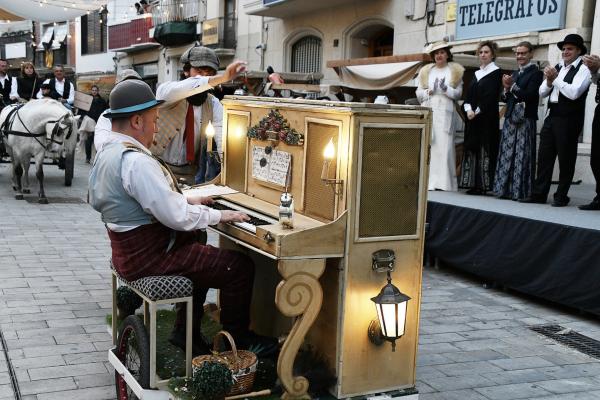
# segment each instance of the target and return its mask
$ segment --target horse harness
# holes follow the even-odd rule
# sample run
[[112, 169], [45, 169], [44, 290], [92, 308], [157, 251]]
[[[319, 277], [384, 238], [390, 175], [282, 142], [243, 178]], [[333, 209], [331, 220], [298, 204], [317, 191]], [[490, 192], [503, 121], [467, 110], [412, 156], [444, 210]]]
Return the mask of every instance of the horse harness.
[[[69, 116], [69, 112], [65, 114], [58, 119], [48, 121], [44, 124], [55, 123], [50, 138], [46, 138], [50, 141], [45, 145], [37, 138], [48, 135], [46, 132], [35, 134], [28, 129], [21, 118], [19, 111], [24, 104], [15, 105], [9, 112], [4, 122], [0, 127], [0, 131], [3, 137], [8, 137], [8, 135], [12, 135], [24, 137], [33, 137], [42, 147], [47, 149], [47, 146], [53, 143], [60, 145], [70, 138], [71, 132], [70, 130], [63, 141], [56, 140], [55, 137], [60, 130], [60, 122]], [[12, 130], [12, 128], [15, 118], [18, 118], [24, 128], [25, 128], [26, 132]]]

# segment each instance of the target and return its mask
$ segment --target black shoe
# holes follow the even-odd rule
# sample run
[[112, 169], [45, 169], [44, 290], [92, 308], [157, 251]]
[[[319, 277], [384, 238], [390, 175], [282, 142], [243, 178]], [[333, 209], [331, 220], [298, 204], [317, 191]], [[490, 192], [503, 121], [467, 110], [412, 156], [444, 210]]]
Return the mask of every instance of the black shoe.
[[581, 210], [600, 210], [600, 198], [596, 198], [593, 200], [588, 204], [584, 205], [580, 205], [578, 208]]
[[523, 203], [528, 203], [545, 204], [546, 202], [546, 198], [532, 195], [532, 196], [527, 197], [522, 199], [519, 199], [518, 202]]
[[[192, 356], [195, 357], [200, 355], [204, 355], [211, 354], [211, 348], [207, 340], [203, 335], [199, 335], [199, 337], [193, 337], [192, 352]], [[184, 329], [174, 328], [168, 340], [173, 346], [177, 347], [182, 350], [185, 355], [186, 345], [186, 333]]]
[[560, 197], [555, 196], [553, 202], [551, 203], [552, 207], [563, 207], [567, 206], [570, 200], [570, 198], [566, 196], [558, 196]]
[[476, 188], [472, 188], [468, 190], [465, 193], [469, 195], [481, 195], [485, 193], [480, 189]]
[[[277, 338], [260, 335], [252, 331], [248, 331], [242, 334], [233, 335], [235, 342], [237, 348], [252, 351], [260, 358], [267, 358], [275, 356], [279, 350], [279, 344]], [[226, 346], [229, 347], [228, 343]]]

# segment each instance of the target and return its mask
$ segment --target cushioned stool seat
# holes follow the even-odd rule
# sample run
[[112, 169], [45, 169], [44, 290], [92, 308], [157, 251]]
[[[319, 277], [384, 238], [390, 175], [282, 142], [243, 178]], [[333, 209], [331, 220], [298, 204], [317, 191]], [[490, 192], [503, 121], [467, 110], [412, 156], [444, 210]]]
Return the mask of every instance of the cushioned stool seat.
[[[113, 297], [113, 316], [117, 316], [116, 292], [119, 285], [129, 287], [143, 299], [144, 305], [144, 323], [149, 334], [150, 342], [150, 387], [155, 388], [166, 385], [168, 380], [159, 380], [156, 374], [156, 337], [157, 315], [157, 305], [162, 304], [185, 303], [187, 308], [186, 313], [186, 377], [191, 377], [192, 345], [192, 317], [193, 313], [192, 304], [193, 283], [190, 279], [180, 276], [151, 276], [132, 281], [128, 281], [118, 274], [111, 261]], [[117, 318], [112, 317], [113, 345], [117, 344]]]
[[147, 298], [153, 301], [186, 297], [192, 296], [193, 284], [191, 280], [185, 277], [179, 276], [152, 276], [146, 277], [133, 281], [127, 281], [119, 276], [119, 281], [125, 285], [142, 292]]

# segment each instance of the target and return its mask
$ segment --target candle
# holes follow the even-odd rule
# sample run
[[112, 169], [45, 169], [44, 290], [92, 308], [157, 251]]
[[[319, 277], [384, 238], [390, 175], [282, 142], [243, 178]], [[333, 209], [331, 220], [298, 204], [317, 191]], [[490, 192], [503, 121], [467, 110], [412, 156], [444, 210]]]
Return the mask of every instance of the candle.
[[213, 151], [212, 147], [214, 135], [215, 135], [215, 131], [211, 121], [209, 121], [206, 128], [205, 135], [206, 133], [207, 143], [207, 149], [208, 153]]

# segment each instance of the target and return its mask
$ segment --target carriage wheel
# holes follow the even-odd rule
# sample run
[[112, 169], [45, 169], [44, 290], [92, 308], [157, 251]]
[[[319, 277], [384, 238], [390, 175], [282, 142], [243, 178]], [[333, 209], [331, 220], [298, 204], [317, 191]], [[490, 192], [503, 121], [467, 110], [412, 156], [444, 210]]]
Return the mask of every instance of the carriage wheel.
[[[123, 320], [118, 336], [117, 346], [115, 352], [117, 356], [130, 373], [134, 376], [142, 388], [149, 388], [149, 383], [150, 355], [148, 334], [141, 320], [135, 315], [131, 315]], [[117, 372], [115, 372], [116, 393], [118, 400], [129, 400], [138, 398], [128, 386], [122, 376]]]
[[74, 152], [71, 154], [66, 153], [65, 166], [65, 186], [71, 186], [72, 181], [74, 173], [74, 162], [75, 156]]

